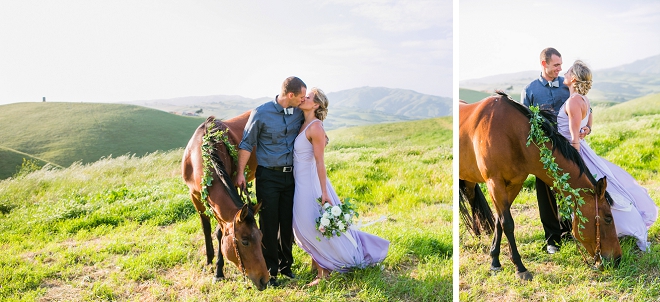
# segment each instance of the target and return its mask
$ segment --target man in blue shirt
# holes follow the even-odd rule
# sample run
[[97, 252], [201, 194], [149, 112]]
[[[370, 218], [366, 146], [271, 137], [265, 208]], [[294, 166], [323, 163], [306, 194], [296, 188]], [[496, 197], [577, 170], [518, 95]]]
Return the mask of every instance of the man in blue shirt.
[[294, 188], [295, 184], [293, 177], [293, 151], [294, 141], [304, 120], [303, 112], [297, 108], [306, 95], [306, 85], [302, 80], [296, 77], [289, 77], [283, 82], [281, 92], [275, 99], [259, 106], [253, 110], [245, 127], [242, 141], [239, 145], [236, 184], [239, 188], [244, 188], [246, 184], [244, 175], [245, 167], [252, 152], [256, 152], [258, 166], [255, 174], [256, 180], [256, 194], [258, 202], [262, 203], [261, 211], [259, 216], [260, 228], [263, 234], [263, 253], [267, 267], [271, 276], [269, 285], [274, 287], [278, 286], [277, 278], [278, 272], [291, 279], [295, 278], [291, 269], [293, 261], [292, 252], [293, 237], [292, 222]]
[[[522, 104], [526, 106], [537, 106], [542, 110], [552, 111], [556, 117], [560, 108], [569, 97], [569, 92], [568, 88], [564, 83], [564, 78], [558, 75], [561, 70], [562, 60], [561, 55], [555, 48], [545, 48], [540, 55], [540, 59], [542, 67], [542, 71], [540, 77], [526, 86], [522, 92], [521, 97]], [[562, 235], [570, 234], [571, 228], [571, 220], [565, 220], [561, 221], [558, 213], [556, 201], [554, 195], [549, 186], [537, 178], [535, 184], [540, 217], [545, 232], [546, 246], [546, 251], [551, 254], [556, 253], [559, 249]]]

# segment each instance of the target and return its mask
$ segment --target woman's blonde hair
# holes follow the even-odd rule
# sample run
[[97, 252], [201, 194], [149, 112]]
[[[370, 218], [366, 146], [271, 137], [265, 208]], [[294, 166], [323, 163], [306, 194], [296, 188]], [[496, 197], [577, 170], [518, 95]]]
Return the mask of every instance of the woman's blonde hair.
[[328, 111], [328, 107], [329, 103], [327, 97], [324, 92], [320, 89], [316, 87], [311, 88], [311, 90], [314, 94], [314, 102], [320, 106], [315, 110], [315, 117], [322, 121], [326, 118]]
[[575, 81], [574, 87], [576, 92], [582, 95], [586, 95], [591, 88], [592, 82], [592, 73], [588, 66], [584, 62], [580, 60], [576, 60], [571, 68], [571, 72]]

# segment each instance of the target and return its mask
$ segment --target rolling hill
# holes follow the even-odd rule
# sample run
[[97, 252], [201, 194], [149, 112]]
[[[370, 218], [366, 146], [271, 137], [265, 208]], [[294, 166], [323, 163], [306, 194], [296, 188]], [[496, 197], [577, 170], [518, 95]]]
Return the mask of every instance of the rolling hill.
[[[328, 119], [324, 123], [327, 129], [333, 129], [386, 122], [394, 122], [452, 115], [451, 98], [423, 94], [410, 90], [386, 88], [382, 87], [361, 87], [335, 92], [326, 92], [330, 102]], [[183, 113], [194, 113], [202, 108], [202, 116], [214, 115], [221, 118], [227, 118], [235, 116], [270, 100], [270, 97], [251, 99], [240, 96], [230, 95], [216, 95], [212, 96], [193, 96], [169, 99], [149, 100], [130, 102], [132, 104], [170, 112]]]
[[[660, 93], [660, 55], [658, 55], [616, 67], [593, 71], [593, 84], [592, 89], [589, 93], [590, 98], [597, 102], [623, 102], [650, 94]], [[540, 70], [534, 71], [526, 71], [508, 74], [504, 74], [476, 79], [465, 80], [460, 82], [459, 87], [483, 92], [491, 93], [497, 89], [505, 90], [510, 88], [511, 92], [519, 94], [526, 85], [539, 76]], [[564, 71], [570, 66], [571, 62], [564, 62]]]
[[[8, 178], [16, 173], [25, 159], [31, 160], [41, 166], [48, 164], [58, 167], [66, 167], [75, 162], [88, 163], [95, 162], [103, 157], [133, 154], [140, 156], [157, 151], [164, 151], [184, 147], [197, 126], [203, 122], [204, 118], [175, 115], [162, 111], [135, 105], [92, 103], [67, 103], [42, 102], [38, 103], [19, 103], [0, 106], [0, 126], [3, 130], [0, 134], [0, 179]], [[377, 110], [358, 110], [351, 108], [349, 100], [331, 110], [331, 115], [342, 116], [330, 121], [335, 128], [390, 122], [408, 121], [420, 117], [396, 116]], [[408, 103], [415, 103], [419, 106], [426, 105], [436, 97], [416, 96], [408, 91]], [[393, 96], [402, 91], [386, 92], [378, 99], [383, 107], [392, 105]], [[170, 104], [175, 104], [186, 100], [175, 100]], [[243, 113], [244, 109], [238, 109], [236, 113]], [[254, 100], [257, 104], [264, 100]]]
[[[487, 93], [482, 91], [478, 91], [464, 88], [459, 88], [459, 99], [460, 99], [469, 103], [473, 103], [481, 100], [495, 93]], [[520, 100], [520, 93], [515, 93], [515, 90], [511, 89], [503, 91], [510, 95], [512, 99], [516, 100]]]
[[0, 106], [0, 126], [3, 130], [0, 134], [0, 179], [10, 177], [22, 163], [23, 158], [35, 160], [41, 165], [47, 162], [57, 166], [68, 166], [75, 162], [89, 163], [111, 155], [118, 156], [129, 153], [139, 156], [152, 152], [184, 147], [194, 131], [204, 119], [179, 116], [152, 109], [131, 105], [84, 103], [19, 103]]
[[594, 115], [594, 121], [599, 123], [620, 122], [630, 120], [634, 118], [660, 116], [660, 93], [649, 95], [625, 102], [617, 104], [608, 108], [598, 111], [596, 115]]

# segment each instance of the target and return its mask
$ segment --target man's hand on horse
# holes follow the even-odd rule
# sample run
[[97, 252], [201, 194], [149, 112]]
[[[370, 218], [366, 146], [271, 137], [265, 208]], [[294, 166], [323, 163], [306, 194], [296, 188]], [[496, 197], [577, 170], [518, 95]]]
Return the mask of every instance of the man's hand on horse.
[[246, 182], [243, 173], [238, 173], [237, 177], [236, 175], [235, 186], [243, 190], [245, 190], [246, 186]]

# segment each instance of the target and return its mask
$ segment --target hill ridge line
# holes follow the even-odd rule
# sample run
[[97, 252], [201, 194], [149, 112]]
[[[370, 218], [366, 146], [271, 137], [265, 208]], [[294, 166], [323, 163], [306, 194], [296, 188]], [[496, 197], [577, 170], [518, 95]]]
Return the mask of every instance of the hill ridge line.
[[7, 150], [23, 155], [27, 156], [31, 158], [39, 160], [46, 163], [50, 164], [59, 168], [64, 168], [64, 167], [44, 159], [29, 154], [18, 150], [1, 145], [0, 144], [0, 148]]

